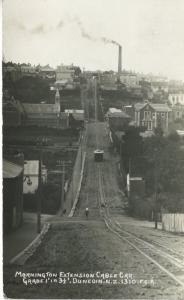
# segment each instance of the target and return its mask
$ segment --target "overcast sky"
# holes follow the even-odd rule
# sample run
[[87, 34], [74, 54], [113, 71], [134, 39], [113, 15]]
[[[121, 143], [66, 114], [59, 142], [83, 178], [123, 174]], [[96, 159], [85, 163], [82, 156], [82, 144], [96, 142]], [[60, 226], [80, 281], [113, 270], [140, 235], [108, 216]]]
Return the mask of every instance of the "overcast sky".
[[105, 42], [104, 37], [110, 40], [114, 40], [122, 45], [122, 60], [123, 68], [147, 73], [149, 72], [165, 74], [171, 78], [184, 80], [184, 0], [3, 0], [3, 54], [6, 60], [11, 60], [17, 62], [29, 62], [33, 64], [40, 64], [44, 65], [48, 63], [54, 67], [61, 63], [66, 64], [74, 63], [82, 68], [94, 70], [98, 69], [105, 70], [117, 70], [117, 59], [118, 47], [114, 44]]

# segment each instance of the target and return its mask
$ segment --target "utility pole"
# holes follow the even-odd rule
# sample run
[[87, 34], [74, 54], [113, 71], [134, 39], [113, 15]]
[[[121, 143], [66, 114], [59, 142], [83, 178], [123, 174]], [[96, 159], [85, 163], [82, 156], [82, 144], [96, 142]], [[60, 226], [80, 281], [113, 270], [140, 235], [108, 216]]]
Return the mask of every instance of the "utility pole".
[[42, 190], [42, 152], [40, 152], [39, 163], [39, 170], [38, 185], [38, 189], [37, 206], [37, 233], [40, 233], [41, 231], [41, 206]]
[[95, 109], [95, 124], [97, 121], [97, 85], [96, 76], [94, 79], [94, 95]]
[[[63, 209], [67, 207], [64, 207], [65, 197], [65, 183], [66, 171], [66, 167], [70, 167], [72, 163], [73, 162], [61, 161], [63, 160], [58, 160], [57, 163], [56, 167], [60, 167], [61, 169], [60, 174], [61, 172], [62, 177], [61, 178], [61, 188], [60, 205], [60, 209], [63, 214]], [[72, 187], [72, 195], [73, 193], [73, 174], [72, 177], [72, 183], [71, 181]]]
[[58, 163], [59, 164], [55, 166], [60, 167], [61, 167], [61, 175], [62, 173], [61, 182], [61, 190], [60, 205], [60, 209], [63, 213], [64, 196], [65, 196], [64, 188], [65, 182], [65, 161], [60, 161], [59, 159]]
[[97, 85], [96, 76], [94, 79], [94, 97], [95, 113], [95, 122], [96, 138], [96, 147], [98, 150], [99, 145], [98, 141], [98, 137], [97, 122]]
[[129, 157], [129, 176], [132, 176], [130, 175], [131, 173], [131, 157]]
[[83, 135], [81, 130], [81, 137], [80, 142], [81, 152], [80, 150], [81, 156], [81, 172], [82, 170], [83, 156]]
[[158, 225], [158, 202], [157, 204], [158, 200], [158, 193], [157, 195], [158, 189], [158, 183], [157, 168], [157, 161], [156, 152], [155, 154], [155, 188], [154, 186], [155, 190], [155, 217], [154, 215], [155, 221], [155, 229], [157, 229]]
[[130, 195], [131, 191], [131, 157], [129, 157], [129, 160], [128, 165], [129, 163], [128, 167], [129, 181], [129, 186], [128, 197], [131, 197], [131, 193]]
[[63, 211], [64, 198], [65, 194], [64, 192], [65, 178], [65, 161], [63, 161], [62, 170], [62, 190], [61, 197], [61, 201], [60, 208], [61, 206], [61, 211]]

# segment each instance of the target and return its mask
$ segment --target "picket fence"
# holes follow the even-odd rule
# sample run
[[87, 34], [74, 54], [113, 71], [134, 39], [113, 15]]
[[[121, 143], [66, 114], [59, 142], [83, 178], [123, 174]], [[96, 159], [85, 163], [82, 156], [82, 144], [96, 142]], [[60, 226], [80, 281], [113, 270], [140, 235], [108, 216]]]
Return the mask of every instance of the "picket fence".
[[184, 233], [184, 214], [180, 213], [170, 214], [172, 213], [164, 213], [166, 214], [162, 214], [162, 229], [166, 231], [181, 233]]

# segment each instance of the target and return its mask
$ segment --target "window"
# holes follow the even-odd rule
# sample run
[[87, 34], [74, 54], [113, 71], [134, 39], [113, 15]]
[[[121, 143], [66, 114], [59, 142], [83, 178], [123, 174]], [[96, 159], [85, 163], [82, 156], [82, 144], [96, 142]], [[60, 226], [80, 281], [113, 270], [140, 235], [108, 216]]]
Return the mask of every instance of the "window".
[[151, 116], [151, 112], [149, 111], [144, 111], [144, 119], [146, 120], [150, 118]]
[[165, 117], [165, 113], [161, 113], [161, 117], [164, 118]]
[[152, 118], [155, 118], [156, 117], [156, 113], [152, 113]]

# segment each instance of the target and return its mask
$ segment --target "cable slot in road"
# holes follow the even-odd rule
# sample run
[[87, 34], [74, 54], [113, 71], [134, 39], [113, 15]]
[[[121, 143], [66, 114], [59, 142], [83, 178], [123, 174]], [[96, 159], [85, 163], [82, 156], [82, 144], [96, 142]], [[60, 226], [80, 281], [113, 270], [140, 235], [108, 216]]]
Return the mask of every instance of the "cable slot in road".
[[[99, 208], [101, 217], [102, 217], [108, 229], [122, 240], [127, 243], [143, 256], [150, 261], [155, 265], [164, 273], [171, 278], [178, 284], [184, 288], [184, 281], [179, 278], [183, 278], [184, 262], [181, 260], [163, 250], [157, 249], [159, 248], [144, 240], [139, 238], [135, 235], [125, 230], [122, 230], [119, 224], [113, 221], [110, 215], [106, 195], [105, 197], [105, 192], [104, 188], [103, 179], [102, 167], [98, 164], [98, 195], [99, 193], [98, 202]], [[181, 275], [176, 275], [163, 266], [164, 263], [160, 264], [159, 261], [160, 258], [168, 263], [168, 262], [175, 267], [176, 270], [175, 273], [179, 273]], [[153, 257], [157, 256], [157, 260]], [[182, 275], [181, 273], [182, 270]]]

